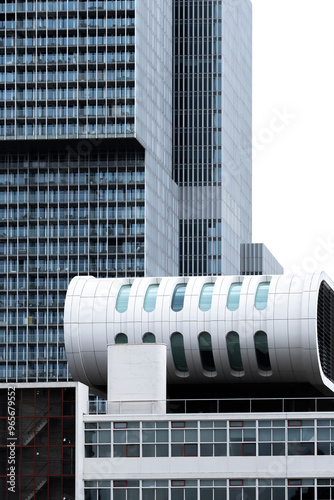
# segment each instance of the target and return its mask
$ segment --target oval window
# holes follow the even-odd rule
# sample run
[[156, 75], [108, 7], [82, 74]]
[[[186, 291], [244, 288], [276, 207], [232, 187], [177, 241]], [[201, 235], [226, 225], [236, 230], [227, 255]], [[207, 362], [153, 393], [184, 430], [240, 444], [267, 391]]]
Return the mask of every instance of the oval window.
[[171, 307], [174, 312], [178, 312], [182, 310], [183, 309], [185, 292], [186, 290], [186, 284], [181, 284], [176, 286], [173, 295]]
[[156, 342], [156, 338], [154, 334], [150, 332], [148, 332], [144, 334], [143, 339], [143, 343], [154, 343]]
[[210, 310], [212, 302], [212, 297], [214, 285], [214, 283], [207, 283], [209, 284], [204, 284], [201, 291], [199, 302], [199, 306], [200, 310], [204, 312]]
[[159, 285], [160, 284], [152, 284], [154, 285], [149, 285], [146, 292], [144, 300], [144, 310], [147, 312], [153, 312], [156, 306], [156, 301]]
[[198, 338], [200, 354], [201, 358], [202, 366], [204, 370], [212, 372], [216, 371], [213, 354], [212, 347], [211, 335], [207, 332], [202, 332]]
[[183, 372], [188, 372], [188, 368], [185, 354], [183, 336], [181, 333], [176, 332], [172, 334], [171, 339], [171, 347], [172, 355], [175, 367], [178, 371]]
[[235, 311], [239, 308], [240, 296], [242, 285], [242, 283], [232, 283], [229, 290], [227, 300], [227, 308], [231, 311]]
[[258, 285], [255, 298], [255, 308], [259, 310], [264, 310], [267, 306], [270, 283], [271, 282], [263, 282]]
[[231, 369], [232, 370], [240, 372], [244, 371], [240, 347], [240, 342], [238, 333], [234, 332], [229, 332], [226, 337], [226, 343], [228, 356]]
[[117, 298], [116, 305], [116, 310], [120, 313], [124, 312], [127, 310], [128, 306], [129, 297], [132, 285], [125, 285], [120, 288]]
[[120, 333], [116, 335], [115, 340], [115, 344], [126, 344], [128, 343], [128, 339], [127, 335], [123, 333]]
[[271, 371], [271, 366], [269, 354], [268, 342], [266, 333], [262, 331], [258, 331], [254, 336], [254, 342], [256, 353], [257, 362], [259, 370], [266, 371]]

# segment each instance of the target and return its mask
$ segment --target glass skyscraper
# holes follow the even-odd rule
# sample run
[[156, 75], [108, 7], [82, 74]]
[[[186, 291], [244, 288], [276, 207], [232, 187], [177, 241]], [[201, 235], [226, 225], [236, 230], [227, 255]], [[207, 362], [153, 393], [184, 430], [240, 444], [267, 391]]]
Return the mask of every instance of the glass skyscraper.
[[121, 277], [239, 273], [240, 244], [251, 240], [251, 1], [207, 0], [90, 0], [0, 1], [0, 379], [8, 381], [49, 381], [70, 379], [63, 342], [63, 307], [68, 283], [73, 276], [91, 274], [97, 277]]
[[172, 177], [172, 2], [128, 1], [0, 1], [0, 350], [0, 378], [7, 381], [27, 380], [34, 381], [67, 380], [69, 376], [63, 341], [63, 306], [68, 283], [74, 275], [117, 276], [169, 275], [178, 272], [178, 204], [177, 187]]
[[182, 275], [232, 274], [239, 272], [240, 258], [240, 243], [251, 242], [251, 230], [252, 216], [251, 195], [252, 83], [252, 21], [251, 2], [247, 0], [235, 1], [223, 0], [175, 0], [174, 51], [175, 55], [174, 132], [175, 181], [180, 185], [180, 271]]

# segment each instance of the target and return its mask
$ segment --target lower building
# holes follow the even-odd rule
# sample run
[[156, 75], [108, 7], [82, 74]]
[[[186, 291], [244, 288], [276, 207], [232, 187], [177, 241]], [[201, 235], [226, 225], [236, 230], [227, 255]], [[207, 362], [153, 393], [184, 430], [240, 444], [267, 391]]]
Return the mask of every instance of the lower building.
[[[76, 409], [68, 417], [75, 420], [75, 467], [67, 449], [73, 443], [63, 444], [60, 472], [53, 475], [50, 435], [53, 428], [50, 421], [44, 458], [47, 474], [35, 467], [39, 460], [34, 457], [34, 472], [28, 471], [35, 489], [10, 496], [8, 483], [2, 498], [32, 499], [49, 498], [100, 500], [334, 500], [334, 341], [333, 328], [334, 284], [325, 273], [308, 276], [239, 276], [229, 277], [102, 279], [79, 277], [72, 280], [66, 297], [64, 324], [66, 345], [70, 370], [76, 380]], [[34, 447], [20, 438], [15, 448], [20, 466], [14, 478], [15, 484], [23, 484], [21, 469], [27, 470], [29, 462], [21, 459], [26, 453], [40, 453], [40, 419], [45, 418], [36, 410], [37, 392], [33, 392], [33, 403], [25, 407], [19, 402], [25, 398], [24, 391], [15, 402], [21, 416], [29, 407], [34, 408]], [[3, 444], [11, 438], [11, 387], [5, 387], [2, 406], [3, 458], [10, 470], [11, 448]], [[104, 392], [104, 400], [88, 400], [88, 386]], [[67, 400], [61, 387], [63, 411], [58, 418], [66, 420]], [[63, 490], [69, 482], [75, 485], [75, 492]], [[2, 488], [6, 485], [6, 477], [3, 473]], [[53, 490], [54, 483], [63, 489]], [[70, 438], [62, 432], [61, 437]]]
[[65, 304], [65, 340], [71, 371], [76, 378], [92, 386], [106, 387], [107, 397], [104, 405], [89, 410], [83, 417], [85, 438], [76, 454], [83, 463], [83, 473], [78, 497], [88, 500], [106, 499], [121, 500], [275, 500], [334, 499], [334, 453], [333, 282], [324, 274], [310, 276], [249, 276], [116, 280], [96, 280], [92, 278], [76, 278], [71, 283]]

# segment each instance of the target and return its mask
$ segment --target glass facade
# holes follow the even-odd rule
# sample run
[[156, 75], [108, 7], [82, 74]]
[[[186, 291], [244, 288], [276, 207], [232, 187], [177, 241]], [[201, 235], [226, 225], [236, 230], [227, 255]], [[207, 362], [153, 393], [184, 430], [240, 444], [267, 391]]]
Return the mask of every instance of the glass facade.
[[17, 2], [1, 2], [0, 10], [0, 138], [13, 139], [65, 138], [84, 137], [134, 137], [135, 126], [135, 2], [130, 0], [121, 2], [113, 1], [23, 1]]
[[[172, 178], [172, 4], [170, 0], [154, 5], [150, 2], [129, 0], [94, 0], [81, 2], [74, 0], [26, 1], [14, 2], [7, 0], [0, 3], [0, 140], [2, 144], [0, 158], [0, 380], [15, 381], [70, 380], [63, 340], [63, 309], [66, 291], [71, 278], [76, 275], [113, 276], [152, 276], [177, 275], [178, 255], [178, 198], [177, 187]], [[156, 42], [152, 51], [152, 38]]]
[[145, 156], [143, 150], [135, 152], [99, 150], [93, 153], [86, 159], [74, 159], [69, 152], [57, 150], [47, 151], [41, 148], [26, 154], [9, 152], [0, 156], [0, 284], [0, 378], [9, 380], [65, 380], [69, 378], [63, 335], [63, 310], [67, 286], [72, 276], [92, 274], [96, 276], [144, 276], [145, 224]]
[[[251, 18], [251, 1], [231, 2], [223, 0], [174, 0], [175, 25], [174, 30], [174, 177], [180, 188], [181, 215], [180, 228], [180, 271], [182, 275], [201, 274], [233, 274], [239, 272], [240, 243], [251, 241], [251, 92], [252, 25]], [[218, 222], [222, 225], [220, 234], [210, 235], [210, 231]]]

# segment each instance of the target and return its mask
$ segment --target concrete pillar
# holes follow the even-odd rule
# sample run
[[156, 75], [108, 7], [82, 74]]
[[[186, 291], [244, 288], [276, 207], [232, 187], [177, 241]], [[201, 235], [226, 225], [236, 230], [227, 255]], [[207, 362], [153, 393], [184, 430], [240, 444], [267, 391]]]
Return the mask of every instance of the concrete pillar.
[[108, 403], [108, 413], [113, 414], [166, 414], [167, 350], [166, 344], [151, 344], [114, 344], [108, 345], [108, 383], [107, 387]]

